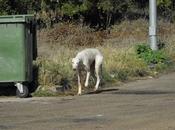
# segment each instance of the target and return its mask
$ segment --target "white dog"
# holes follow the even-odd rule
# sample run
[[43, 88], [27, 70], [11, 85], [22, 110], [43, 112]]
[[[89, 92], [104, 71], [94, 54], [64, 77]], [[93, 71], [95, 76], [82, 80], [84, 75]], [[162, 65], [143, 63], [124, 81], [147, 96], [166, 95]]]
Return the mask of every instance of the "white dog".
[[100, 82], [100, 69], [102, 69], [103, 56], [102, 55], [98, 49], [90, 48], [88, 49], [86, 49], [78, 53], [75, 58], [72, 59], [72, 64], [73, 70], [76, 70], [78, 75], [78, 95], [81, 95], [81, 91], [82, 85], [81, 87], [80, 72], [80, 68], [81, 62], [85, 67], [85, 69], [87, 72], [85, 84], [85, 87], [89, 86], [88, 85], [90, 74], [91, 65], [95, 62], [95, 74], [97, 78], [97, 80], [94, 90], [95, 91], [97, 90]]

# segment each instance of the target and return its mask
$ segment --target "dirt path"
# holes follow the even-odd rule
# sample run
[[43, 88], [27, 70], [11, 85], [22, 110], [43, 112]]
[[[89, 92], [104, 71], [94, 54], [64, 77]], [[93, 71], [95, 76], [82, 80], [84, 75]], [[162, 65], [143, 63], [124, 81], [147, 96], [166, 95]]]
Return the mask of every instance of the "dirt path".
[[175, 130], [175, 73], [171, 73], [163, 76], [157, 79], [154, 79], [139, 81], [123, 85], [123, 86], [111, 88], [101, 91], [97, 94], [89, 94], [81, 96], [65, 97], [43, 98], [30, 98], [26, 99], [10, 98], [0, 98], [0, 130]]

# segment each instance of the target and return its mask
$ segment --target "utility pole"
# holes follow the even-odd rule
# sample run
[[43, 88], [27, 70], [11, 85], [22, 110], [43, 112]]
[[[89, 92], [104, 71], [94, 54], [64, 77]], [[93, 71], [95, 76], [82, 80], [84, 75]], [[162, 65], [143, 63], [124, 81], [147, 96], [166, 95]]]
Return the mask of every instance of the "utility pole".
[[158, 50], [157, 41], [157, 30], [156, 32], [157, 28], [157, 7], [156, 0], [149, 0], [149, 38], [150, 48], [155, 51]]

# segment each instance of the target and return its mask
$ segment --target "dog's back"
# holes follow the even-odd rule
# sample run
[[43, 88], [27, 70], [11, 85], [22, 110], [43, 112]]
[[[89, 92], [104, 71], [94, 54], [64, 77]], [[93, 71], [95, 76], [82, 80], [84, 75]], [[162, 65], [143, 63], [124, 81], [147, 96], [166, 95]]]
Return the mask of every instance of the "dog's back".
[[96, 56], [102, 56], [101, 52], [97, 49], [93, 48], [87, 48], [89, 49], [85, 49], [78, 53], [77, 56], [83, 58], [83, 57], [86, 58], [91, 59], [95, 59]]

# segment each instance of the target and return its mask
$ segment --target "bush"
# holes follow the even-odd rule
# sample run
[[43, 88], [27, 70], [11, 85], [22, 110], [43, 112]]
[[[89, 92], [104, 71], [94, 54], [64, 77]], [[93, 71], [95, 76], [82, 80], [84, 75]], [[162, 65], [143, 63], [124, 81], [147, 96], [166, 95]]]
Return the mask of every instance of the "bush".
[[139, 44], [141, 45], [137, 45], [136, 48], [136, 52], [139, 58], [143, 59], [146, 63], [150, 65], [151, 64], [160, 64], [164, 63], [162, 64], [166, 63], [166, 62], [168, 58], [164, 51], [162, 50], [155, 51], [151, 50], [149, 46], [144, 44]]

